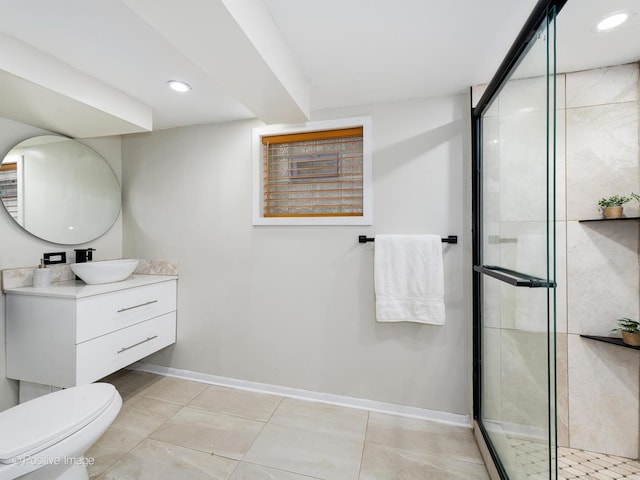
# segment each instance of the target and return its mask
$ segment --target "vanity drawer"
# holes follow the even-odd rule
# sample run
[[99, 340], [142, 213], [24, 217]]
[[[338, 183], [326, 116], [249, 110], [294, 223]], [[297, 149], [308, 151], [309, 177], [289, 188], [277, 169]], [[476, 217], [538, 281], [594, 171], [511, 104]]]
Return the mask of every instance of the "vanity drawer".
[[163, 282], [80, 299], [77, 304], [76, 344], [92, 339], [176, 310], [176, 280]]
[[76, 385], [90, 383], [139, 360], [162, 348], [175, 343], [176, 337], [176, 312], [172, 312], [85, 342], [76, 346]]

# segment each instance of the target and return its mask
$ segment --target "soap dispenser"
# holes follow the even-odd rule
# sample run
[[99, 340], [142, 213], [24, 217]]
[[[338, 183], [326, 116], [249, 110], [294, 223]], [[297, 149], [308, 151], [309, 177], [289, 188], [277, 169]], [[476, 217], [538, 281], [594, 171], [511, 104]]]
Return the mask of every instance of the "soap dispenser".
[[40, 264], [38, 268], [34, 269], [33, 276], [33, 287], [39, 288], [49, 286], [50, 282], [50, 269], [47, 269], [43, 259], [41, 259]]

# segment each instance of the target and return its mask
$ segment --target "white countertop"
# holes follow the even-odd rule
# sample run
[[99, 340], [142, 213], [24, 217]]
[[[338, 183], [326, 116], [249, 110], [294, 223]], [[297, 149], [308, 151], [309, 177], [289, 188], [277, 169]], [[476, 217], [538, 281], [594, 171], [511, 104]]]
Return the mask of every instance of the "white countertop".
[[37, 288], [32, 286], [16, 288], [11, 288], [5, 289], [5, 294], [10, 294], [40, 296], [77, 299], [116, 291], [131, 288], [178, 279], [178, 276], [133, 274], [128, 278], [122, 281], [105, 284], [89, 285], [80, 280], [75, 280], [53, 283], [46, 287]]

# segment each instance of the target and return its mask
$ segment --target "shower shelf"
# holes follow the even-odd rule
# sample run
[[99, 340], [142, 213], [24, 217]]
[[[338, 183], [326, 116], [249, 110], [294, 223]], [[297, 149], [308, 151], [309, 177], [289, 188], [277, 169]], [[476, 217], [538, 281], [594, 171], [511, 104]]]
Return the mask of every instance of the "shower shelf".
[[580, 335], [581, 337], [616, 345], [631, 349], [640, 350], [640, 347], [636, 346], [628, 345], [623, 342], [622, 338], [587, 335]]
[[592, 222], [613, 222], [617, 221], [634, 220], [640, 220], [640, 217], [619, 217], [621, 218], [606, 219], [608, 218], [589, 219], [579, 220], [579, 223]]

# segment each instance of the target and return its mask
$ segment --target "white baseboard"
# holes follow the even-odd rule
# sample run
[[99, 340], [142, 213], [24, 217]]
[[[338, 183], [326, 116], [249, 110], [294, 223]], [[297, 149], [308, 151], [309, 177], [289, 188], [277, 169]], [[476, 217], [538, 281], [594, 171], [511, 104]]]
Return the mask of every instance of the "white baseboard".
[[446, 412], [425, 409], [339, 395], [324, 393], [242, 380], [161, 366], [142, 362], [138, 362], [128, 367], [129, 369], [216, 385], [241, 389], [261, 393], [273, 394], [286, 397], [318, 402], [383, 413], [427, 420], [457, 426], [471, 428], [470, 416]]

